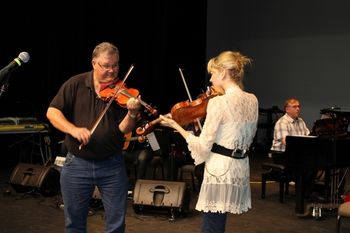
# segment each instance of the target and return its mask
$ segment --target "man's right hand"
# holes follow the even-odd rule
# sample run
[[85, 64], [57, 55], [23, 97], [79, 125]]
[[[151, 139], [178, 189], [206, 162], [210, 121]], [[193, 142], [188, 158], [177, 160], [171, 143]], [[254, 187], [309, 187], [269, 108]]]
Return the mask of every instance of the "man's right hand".
[[84, 145], [88, 144], [89, 141], [91, 137], [91, 131], [86, 128], [78, 127], [74, 127], [70, 132], [71, 135], [75, 138], [81, 143]]

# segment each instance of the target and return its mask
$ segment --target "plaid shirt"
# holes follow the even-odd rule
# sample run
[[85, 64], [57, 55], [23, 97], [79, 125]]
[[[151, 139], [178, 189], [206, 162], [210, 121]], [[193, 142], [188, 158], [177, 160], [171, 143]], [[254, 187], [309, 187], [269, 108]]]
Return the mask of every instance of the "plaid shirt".
[[282, 142], [282, 139], [285, 139], [287, 135], [298, 136], [304, 136], [309, 135], [310, 132], [305, 123], [301, 118], [294, 119], [292, 118], [287, 114], [286, 114], [280, 118], [276, 123], [274, 129], [274, 136], [272, 144], [271, 150], [278, 151], [285, 151], [285, 146]]

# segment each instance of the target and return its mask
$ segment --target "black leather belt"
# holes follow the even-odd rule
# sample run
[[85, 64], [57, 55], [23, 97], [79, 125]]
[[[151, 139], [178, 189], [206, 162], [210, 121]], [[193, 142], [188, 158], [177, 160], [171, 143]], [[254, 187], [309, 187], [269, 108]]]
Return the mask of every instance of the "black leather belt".
[[248, 151], [243, 150], [239, 149], [233, 149], [235, 150], [229, 149], [228, 149], [215, 143], [214, 143], [212, 148], [211, 151], [215, 153], [216, 153], [233, 158], [238, 159], [242, 159], [247, 157], [248, 155]]

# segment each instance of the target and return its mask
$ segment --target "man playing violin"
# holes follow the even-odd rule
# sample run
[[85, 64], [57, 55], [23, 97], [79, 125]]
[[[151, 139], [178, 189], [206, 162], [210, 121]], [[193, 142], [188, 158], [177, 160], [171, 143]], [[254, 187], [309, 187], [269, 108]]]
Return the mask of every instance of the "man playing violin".
[[243, 91], [243, 84], [244, 69], [245, 65], [249, 63], [250, 59], [238, 52], [232, 51], [224, 51], [209, 61], [207, 68], [211, 76], [210, 80], [214, 86], [218, 86], [224, 89], [225, 94], [209, 99], [207, 107], [207, 112], [202, 131], [199, 136], [192, 135], [183, 128], [179, 123], [174, 120], [164, 116], [160, 116], [162, 123], [174, 128], [184, 137], [196, 165], [205, 163], [204, 177], [196, 206], [196, 209], [203, 212], [203, 219], [201, 227], [201, 233], [224, 233], [227, 215], [227, 213], [240, 214], [247, 211], [251, 208], [250, 174], [248, 153], [257, 129], [258, 111], [258, 101], [254, 94]]
[[[92, 54], [92, 71], [73, 76], [63, 84], [51, 102], [47, 111], [47, 117], [55, 128], [66, 134], [64, 143], [68, 151], [65, 162], [61, 172], [60, 182], [64, 205], [66, 233], [87, 233], [87, 219], [90, 200], [93, 194], [96, 185], [99, 189], [105, 212], [105, 232], [125, 232], [125, 216], [127, 205], [128, 178], [126, 172], [122, 150], [125, 134], [129, 133], [135, 126], [135, 119], [141, 106], [139, 99], [131, 98], [127, 101], [126, 108], [121, 107], [114, 101], [109, 105], [99, 97], [99, 92], [106, 86], [118, 79], [119, 67], [119, 51], [116, 46], [108, 42], [102, 42], [95, 47]], [[100, 122], [94, 130], [90, 130], [95, 122]], [[100, 114], [106, 110], [105, 115]], [[96, 120], [102, 116], [101, 121]]]

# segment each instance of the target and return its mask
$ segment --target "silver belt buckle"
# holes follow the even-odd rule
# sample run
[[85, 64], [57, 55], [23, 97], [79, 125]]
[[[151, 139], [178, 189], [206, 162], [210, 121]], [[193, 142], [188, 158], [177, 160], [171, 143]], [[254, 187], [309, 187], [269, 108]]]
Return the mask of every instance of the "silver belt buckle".
[[238, 159], [241, 159], [246, 157], [246, 150], [236, 149], [232, 152], [231, 157]]
[[234, 149], [231, 154], [230, 157], [234, 158], [236, 153], [236, 149]]

